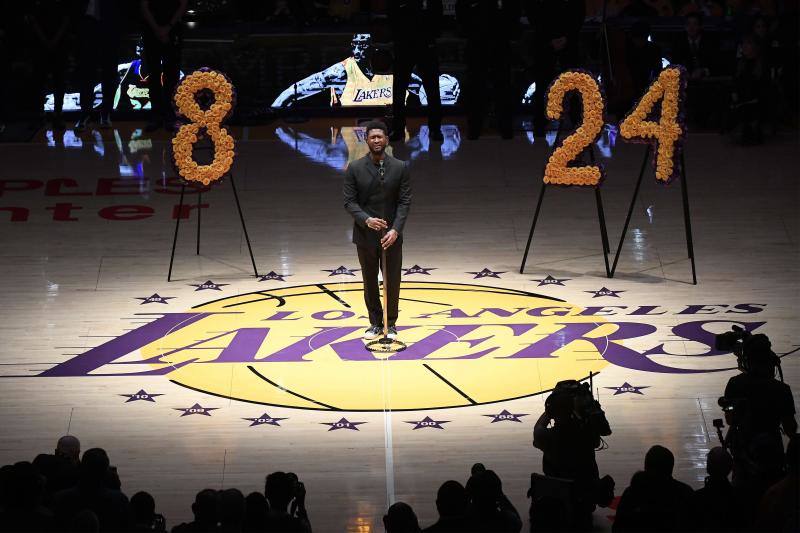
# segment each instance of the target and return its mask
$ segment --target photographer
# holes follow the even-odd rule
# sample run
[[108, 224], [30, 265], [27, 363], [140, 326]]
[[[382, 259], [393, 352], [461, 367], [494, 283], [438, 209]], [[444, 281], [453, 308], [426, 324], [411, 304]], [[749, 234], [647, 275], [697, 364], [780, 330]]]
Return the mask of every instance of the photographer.
[[603, 442], [601, 437], [611, 435], [611, 430], [599, 403], [593, 398], [589, 385], [570, 380], [559, 382], [545, 403], [545, 412], [535, 423], [533, 435], [533, 446], [543, 451], [543, 471], [545, 476], [573, 480], [573, 519], [577, 530], [591, 529], [591, 515], [597, 503], [605, 506], [613, 495], [613, 480], [606, 478], [601, 482], [594, 452]]
[[731, 378], [719, 403], [723, 408], [726, 420], [730, 428], [725, 438], [725, 444], [734, 456], [733, 485], [746, 486], [762, 490], [780, 478], [784, 452], [781, 431], [790, 437], [797, 432], [793, 395], [790, 386], [774, 378], [781, 361], [771, 349], [771, 344], [767, 336], [762, 334], [752, 335], [736, 330], [718, 337], [717, 344], [722, 349], [732, 349], [737, 356], [742, 373]]

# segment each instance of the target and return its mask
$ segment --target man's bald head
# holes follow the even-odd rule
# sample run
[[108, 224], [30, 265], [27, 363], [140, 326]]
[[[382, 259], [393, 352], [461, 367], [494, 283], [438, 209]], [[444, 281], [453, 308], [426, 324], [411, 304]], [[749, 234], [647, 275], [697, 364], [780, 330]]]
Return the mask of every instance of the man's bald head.
[[65, 457], [75, 463], [79, 462], [80, 450], [80, 442], [76, 437], [69, 435], [63, 436], [58, 440], [57, 446], [55, 451], [55, 455]]

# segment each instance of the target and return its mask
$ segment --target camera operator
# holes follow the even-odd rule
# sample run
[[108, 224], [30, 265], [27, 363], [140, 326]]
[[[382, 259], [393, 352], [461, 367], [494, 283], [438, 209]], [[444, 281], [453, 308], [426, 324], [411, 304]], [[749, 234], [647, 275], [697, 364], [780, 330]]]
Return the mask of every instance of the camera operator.
[[717, 337], [717, 345], [722, 349], [733, 349], [739, 360], [739, 367], [743, 372], [729, 379], [723, 397], [719, 400], [730, 428], [725, 438], [725, 443], [734, 457], [733, 484], [753, 491], [753, 496], [757, 497], [770, 485], [780, 478], [784, 455], [781, 431], [790, 437], [797, 432], [793, 395], [790, 386], [774, 378], [781, 361], [771, 349], [771, 343], [765, 334], [752, 335], [737, 329]]
[[606, 478], [601, 483], [595, 452], [603, 442], [601, 437], [611, 435], [611, 430], [599, 403], [592, 396], [589, 385], [570, 380], [559, 382], [545, 403], [545, 411], [535, 423], [533, 435], [533, 446], [543, 451], [543, 471], [546, 476], [573, 480], [573, 504], [575, 527], [580, 530], [591, 529], [591, 515], [597, 503], [605, 506], [613, 496], [613, 480]]

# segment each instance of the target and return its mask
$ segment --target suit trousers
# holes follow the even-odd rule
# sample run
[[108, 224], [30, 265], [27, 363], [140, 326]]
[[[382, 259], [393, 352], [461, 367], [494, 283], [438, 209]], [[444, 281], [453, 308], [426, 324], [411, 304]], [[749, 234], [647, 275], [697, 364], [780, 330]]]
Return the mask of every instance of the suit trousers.
[[[383, 309], [379, 291], [378, 276], [381, 266], [381, 250], [380, 246], [370, 247], [357, 246], [358, 257], [362, 272], [364, 291], [364, 297], [369, 316], [370, 324], [379, 326], [383, 325]], [[388, 318], [388, 326], [395, 326], [398, 315], [398, 308], [402, 260], [402, 242], [396, 242], [386, 250], [385, 280], [383, 285], [388, 288], [387, 296], [388, 300], [387, 310]]]
[[394, 48], [395, 54], [393, 85], [393, 132], [403, 131], [406, 125], [406, 105], [405, 96], [414, 66], [418, 67], [427, 98], [427, 108], [429, 131], [440, 130], [442, 113], [439, 80], [439, 68], [436, 48], [434, 44], [427, 46], [423, 43], [408, 43], [396, 43]]

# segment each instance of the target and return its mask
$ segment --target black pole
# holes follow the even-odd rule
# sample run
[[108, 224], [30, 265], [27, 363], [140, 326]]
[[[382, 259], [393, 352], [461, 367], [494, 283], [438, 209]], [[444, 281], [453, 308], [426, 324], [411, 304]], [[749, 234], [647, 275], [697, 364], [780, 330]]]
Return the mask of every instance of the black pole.
[[696, 285], [697, 283], [695, 260], [693, 248], [693, 243], [688, 195], [688, 187], [686, 178], [685, 163], [683, 151], [681, 151], [680, 159], [681, 169], [681, 174], [680, 178], [683, 203], [683, 209], [685, 229], [688, 255], [690, 259], [691, 263], [693, 284]]
[[[600, 225], [604, 254], [610, 254], [610, 248], [602, 201], [599, 186], [596, 189], [596, 201], [598, 209], [598, 214]], [[594, 151], [594, 146], [592, 143], [589, 147], [590, 162], [594, 165], [596, 161]], [[606, 272], [608, 277], [609, 271], [608, 264], [606, 264]]]
[[200, 189], [198, 196], [197, 224], [196, 250], [196, 255], [199, 255], [200, 251], [200, 232], [201, 224], [202, 202], [202, 189]]
[[175, 229], [171, 253], [167, 282], [171, 281], [171, 276], [176, 246], [178, 234], [180, 219], [182, 215], [182, 211], [185, 189], [185, 184], [183, 181], [181, 184], [182, 186], [180, 196], [178, 212], [177, 213]]
[[543, 182], [539, 195], [535, 212], [531, 226], [525, 250], [519, 272], [521, 274], [523, 273], [524, 269], [531, 245], [535, 229], [541, 208], [544, 195], [546, 190], [547, 184]]
[[615, 255], [614, 261], [610, 271], [610, 277], [614, 277], [620, 255], [626, 235], [628, 229], [632, 214], [639, 192], [643, 177], [649, 158], [652, 147], [649, 144], [646, 148], [644, 157], [637, 180], [633, 195], [629, 207], [626, 218]]
[[[542, 203], [547, 184], [543, 180], [541, 190], [538, 198], [537, 205], [531, 226], [525, 250], [519, 271], [521, 275], [524, 269], [531, 245], [532, 240]], [[562, 121], [559, 121], [557, 127], [556, 136], [553, 143], [553, 149], [555, 149], [558, 145], [559, 138], [561, 133]], [[552, 154], [552, 150], [548, 153], [548, 158]]]
[[603, 255], [606, 273], [607, 277], [611, 278], [611, 272], [609, 266], [608, 252], [609, 254], [608, 246], [609, 246], [604, 213], [600, 188], [596, 186], [595, 193], [600, 229], [603, 248]]
[[255, 276], [259, 276], [256, 265], [244, 218], [235, 184], [233, 173], [231, 172], [229, 175], [236, 204], [247, 245]]

